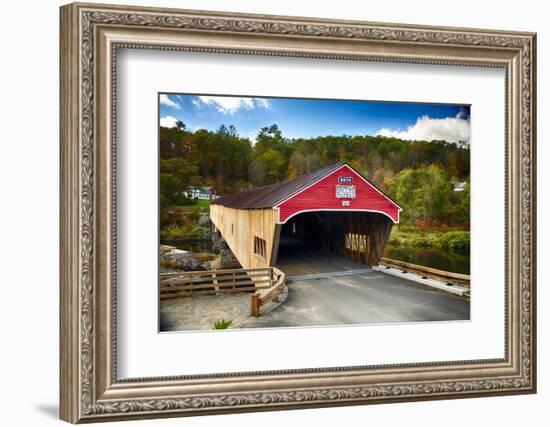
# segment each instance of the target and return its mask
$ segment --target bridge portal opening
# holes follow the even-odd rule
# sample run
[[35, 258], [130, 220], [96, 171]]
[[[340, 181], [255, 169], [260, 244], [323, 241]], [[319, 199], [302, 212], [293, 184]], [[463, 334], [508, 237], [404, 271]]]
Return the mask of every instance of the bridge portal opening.
[[393, 223], [386, 215], [372, 212], [328, 211], [314, 211], [299, 214], [291, 218], [284, 224], [280, 225], [280, 233], [276, 263], [278, 267], [298, 271], [302, 267], [305, 272], [325, 272], [336, 269], [353, 268], [376, 265], [382, 254], [390, 233]]

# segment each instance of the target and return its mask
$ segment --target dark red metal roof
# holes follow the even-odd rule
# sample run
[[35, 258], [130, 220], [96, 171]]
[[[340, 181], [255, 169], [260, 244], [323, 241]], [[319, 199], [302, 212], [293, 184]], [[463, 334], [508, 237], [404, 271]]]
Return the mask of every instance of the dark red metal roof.
[[346, 163], [341, 162], [295, 178], [293, 179], [273, 184], [223, 196], [211, 202], [211, 204], [216, 204], [231, 208], [241, 209], [270, 208], [275, 206], [283, 200], [341, 167]]

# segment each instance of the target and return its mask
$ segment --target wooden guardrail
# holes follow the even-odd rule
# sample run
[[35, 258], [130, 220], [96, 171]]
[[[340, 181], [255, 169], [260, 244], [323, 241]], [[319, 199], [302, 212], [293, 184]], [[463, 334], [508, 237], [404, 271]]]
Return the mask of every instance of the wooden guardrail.
[[247, 292], [253, 292], [263, 288], [270, 288], [273, 283], [271, 268], [254, 268], [252, 269], [234, 269], [168, 273], [164, 273], [160, 274], [160, 295], [161, 299], [173, 298], [197, 295], [212, 295], [224, 293]]
[[463, 274], [444, 271], [428, 267], [382, 257], [379, 262], [379, 264], [386, 267], [395, 268], [405, 272], [409, 272], [423, 277], [432, 279], [446, 283], [463, 286], [469, 288], [470, 286], [470, 275]]
[[269, 268], [235, 269], [204, 271], [168, 273], [160, 273], [160, 299], [186, 297], [197, 295], [214, 295], [226, 293], [247, 292], [253, 293], [251, 297], [251, 315], [256, 317], [260, 315], [260, 310], [263, 305], [278, 298], [285, 287], [285, 274], [280, 270], [274, 267]]
[[271, 271], [271, 277], [273, 285], [269, 288], [264, 290], [260, 290], [251, 296], [251, 316], [258, 317], [260, 314], [260, 310], [262, 306], [271, 301], [277, 300], [284, 289], [286, 285], [286, 277], [284, 272], [272, 266]]

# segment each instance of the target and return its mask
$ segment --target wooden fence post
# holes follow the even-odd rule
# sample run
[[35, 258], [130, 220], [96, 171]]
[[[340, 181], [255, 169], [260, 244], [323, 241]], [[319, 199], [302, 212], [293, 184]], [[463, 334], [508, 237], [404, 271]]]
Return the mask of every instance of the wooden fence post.
[[212, 282], [214, 286], [214, 290], [216, 291], [216, 295], [218, 295], [218, 291], [220, 290], [219, 286], [215, 286], [218, 284], [218, 280], [215, 278], [217, 277], [215, 273], [212, 273]]
[[251, 316], [256, 317], [260, 316], [259, 315], [259, 300], [258, 295], [254, 294], [252, 295], [251, 296]]

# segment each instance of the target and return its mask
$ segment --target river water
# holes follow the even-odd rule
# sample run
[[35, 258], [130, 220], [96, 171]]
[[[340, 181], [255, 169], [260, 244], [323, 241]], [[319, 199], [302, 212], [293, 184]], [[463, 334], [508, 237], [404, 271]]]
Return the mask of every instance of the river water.
[[425, 266], [450, 272], [466, 274], [470, 274], [470, 258], [469, 253], [463, 254], [454, 253], [450, 251], [445, 251], [432, 248], [422, 248], [411, 246], [386, 246], [384, 256], [388, 258], [411, 263]]
[[216, 250], [211, 239], [193, 238], [195, 239], [189, 239], [173, 241], [162, 241], [161, 244], [165, 244], [171, 246], [173, 246], [179, 249], [189, 251], [195, 253], [219, 253], [219, 250]]

